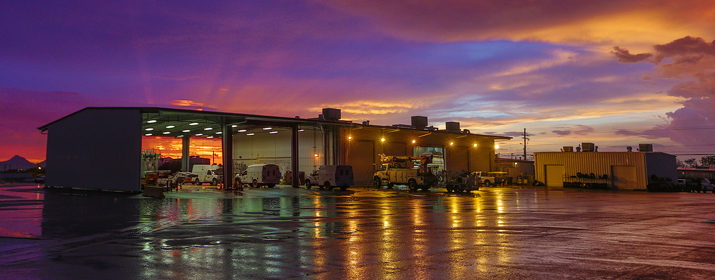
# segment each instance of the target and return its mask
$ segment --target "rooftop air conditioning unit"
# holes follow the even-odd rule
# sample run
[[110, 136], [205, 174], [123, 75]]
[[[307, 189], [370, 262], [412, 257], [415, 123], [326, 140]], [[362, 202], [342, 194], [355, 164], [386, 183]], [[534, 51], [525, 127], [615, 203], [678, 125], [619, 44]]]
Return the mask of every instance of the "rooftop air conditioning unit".
[[652, 144], [639, 144], [639, 151], [642, 152], [653, 152], [653, 148]]
[[595, 147], [594, 143], [582, 143], [582, 151], [585, 152], [593, 152], [595, 151]]
[[573, 152], [573, 146], [563, 146], [563, 147], [562, 151], [565, 152]]
[[327, 120], [336, 121], [341, 119], [341, 111], [340, 109], [328, 108], [323, 108], [322, 110], [324, 118]]
[[411, 123], [414, 128], [423, 130], [428, 124], [428, 118], [425, 116], [412, 116], [411, 119]]
[[457, 132], [461, 131], [460, 127], [460, 123], [458, 122], [446, 122], [446, 130], [449, 131], [453, 132]]

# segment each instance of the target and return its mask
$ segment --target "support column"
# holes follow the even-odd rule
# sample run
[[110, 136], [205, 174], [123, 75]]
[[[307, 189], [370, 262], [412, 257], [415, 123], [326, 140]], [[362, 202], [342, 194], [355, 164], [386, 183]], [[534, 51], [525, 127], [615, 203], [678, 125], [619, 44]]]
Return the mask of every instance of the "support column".
[[341, 155], [341, 143], [342, 141], [339, 127], [334, 127], [332, 131], [333, 131], [333, 163], [334, 165], [338, 165], [342, 164]]
[[294, 124], [291, 128], [292, 135], [291, 136], [291, 158], [292, 180], [292, 188], [298, 188], [300, 184], [299, 179], [299, 147], [299, 134], [298, 130], [299, 128], [298, 124]]
[[222, 124], [222, 151], [223, 167], [224, 171], [223, 175], [224, 189], [229, 189], [233, 187], [233, 180], [234, 176], [233, 167], [233, 158], [232, 156], [233, 152], [232, 129], [231, 125], [227, 124]]
[[182, 139], [182, 166], [181, 170], [185, 172], [190, 172], [190, 157], [189, 153], [190, 149], [190, 134], [186, 134]]
[[323, 126], [323, 152], [324, 154], [322, 162], [323, 165], [327, 165], [329, 164], [328, 157], [329, 159], [330, 145], [330, 139], [329, 135], [330, 131], [328, 127]]

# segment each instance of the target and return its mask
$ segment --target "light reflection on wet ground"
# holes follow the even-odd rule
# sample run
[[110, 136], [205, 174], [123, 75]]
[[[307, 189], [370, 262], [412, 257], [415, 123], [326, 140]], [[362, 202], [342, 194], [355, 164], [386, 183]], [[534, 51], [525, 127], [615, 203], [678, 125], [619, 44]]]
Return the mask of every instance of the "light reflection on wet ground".
[[275, 189], [251, 189], [242, 193], [187, 187], [181, 192], [167, 193], [165, 200], [115, 193], [44, 190], [35, 185], [0, 186], [0, 237], [0, 264], [4, 277], [15, 279], [163, 279], [214, 279], [219, 278], [404, 279], [417, 278], [471, 279], [478, 277], [518, 278], [560, 278], [566, 276], [582, 278], [632, 278], [636, 277], [701, 278], [715, 275], [715, 194], [582, 191], [538, 188], [487, 188], [471, 194], [448, 194], [441, 190], [418, 192], [356, 188], [346, 191], [319, 191], [283, 187]]

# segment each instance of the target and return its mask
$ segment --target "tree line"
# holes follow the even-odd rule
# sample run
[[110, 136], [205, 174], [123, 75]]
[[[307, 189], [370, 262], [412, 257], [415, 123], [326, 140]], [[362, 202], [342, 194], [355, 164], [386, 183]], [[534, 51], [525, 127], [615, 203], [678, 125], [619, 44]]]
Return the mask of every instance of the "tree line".
[[677, 167], [682, 168], [692, 168], [704, 166], [710, 167], [711, 166], [715, 166], [715, 155], [707, 155], [709, 156], [705, 156], [701, 157], [699, 161], [698, 160], [694, 158], [690, 158], [683, 161], [679, 160], [676, 161]]

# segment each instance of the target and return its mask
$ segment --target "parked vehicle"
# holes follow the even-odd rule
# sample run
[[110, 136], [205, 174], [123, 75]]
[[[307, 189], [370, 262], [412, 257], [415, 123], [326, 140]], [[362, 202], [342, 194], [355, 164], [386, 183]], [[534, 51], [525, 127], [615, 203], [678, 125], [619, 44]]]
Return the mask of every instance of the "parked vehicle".
[[506, 172], [496, 172], [478, 171], [473, 172], [473, 173], [476, 177], [480, 179], [481, 183], [485, 185], [487, 187], [489, 187], [493, 185], [497, 185], [502, 184], [506, 174]]
[[715, 193], [715, 185], [710, 182], [709, 179], [705, 178], [694, 178], [692, 179], [687, 179], [686, 182], [686, 188], [691, 192], [695, 191], [696, 192], [701, 192], [705, 193], [708, 191], [712, 191], [710, 192]]
[[220, 167], [217, 165], [197, 165], [199, 164], [193, 166], [192, 173], [198, 175], [194, 180], [195, 185], [200, 185], [204, 183], [209, 183], [213, 186], [215, 186], [222, 182], [222, 178], [221, 174], [217, 171]]
[[397, 184], [406, 184], [410, 190], [415, 191], [418, 189], [427, 190], [432, 186], [438, 184], [438, 177], [433, 174], [428, 166], [432, 161], [432, 156], [411, 157], [403, 156], [387, 156], [380, 154], [382, 163], [381, 168], [374, 173], [373, 180], [373, 187], [378, 188], [386, 184], [388, 188], [392, 188]]
[[349, 186], [354, 185], [354, 176], [352, 166], [348, 165], [321, 165], [319, 168], [309, 175], [305, 182], [306, 188], [309, 189], [314, 185], [318, 185], [321, 190], [326, 189], [331, 190], [336, 186], [345, 191]]
[[280, 183], [281, 175], [279, 166], [274, 164], [257, 164], [248, 166], [246, 170], [239, 174], [235, 175], [236, 186], [248, 185], [256, 188], [262, 186], [267, 186], [271, 188]]
[[445, 185], [447, 192], [470, 192], [473, 190], [478, 190], [481, 184], [480, 179], [473, 173], [471, 174], [465, 171], [459, 172], [449, 177]]

